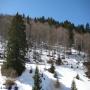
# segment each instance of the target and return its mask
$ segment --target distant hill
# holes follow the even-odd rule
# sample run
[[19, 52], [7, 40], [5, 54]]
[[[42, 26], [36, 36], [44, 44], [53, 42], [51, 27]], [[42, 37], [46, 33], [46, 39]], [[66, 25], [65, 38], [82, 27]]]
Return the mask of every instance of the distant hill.
[[[67, 47], [72, 47], [76, 48], [80, 50], [84, 50], [90, 47], [89, 43], [90, 34], [89, 30], [90, 32], [90, 27], [88, 23], [87, 22], [86, 26], [82, 25], [75, 26], [74, 24], [67, 20], [63, 22], [59, 22], [55, 20], [52, 18], [47, 18], [47, 19], [43, 16], [39, 18], [33, 18], [33, 19], [30, 17], [29, 16], [25, 17], [25, 15], [22, 15], [26, 25], [26, 36], [27, 34], [28, 45], [32, 46], [36, 45], [36, 44], [40, 46], [42, 43], [50, 45], [63, 45]], [[1, 40], [5, 40], [8, 39], [8, 31], [10, 27], [13, 16], [9, 15], [2, 15], [1, 13], [0, 18], [0, 32]], [[86, 42], [86, 38], [87, 40], [88, 42]], [[87, 43], [87, 45], [85, 44]]]

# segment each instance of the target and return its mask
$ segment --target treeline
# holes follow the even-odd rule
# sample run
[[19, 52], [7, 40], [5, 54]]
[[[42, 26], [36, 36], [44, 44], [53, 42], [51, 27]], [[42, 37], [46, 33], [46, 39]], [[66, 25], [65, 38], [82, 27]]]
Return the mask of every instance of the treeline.
[[[35, 23], [41, 22], [39, 23], [45, 24], [43, 23], [47, 23], [51, 26], [55, 26], [55, 28], [63, 27], [64, 28], [69, 30], [73, 30], [73, 28], [76, 32], [81, 33], [85, 33], [89, 32], [90, 34], [90, 24], [88, 23], [85, 24], [87, 25], [80, 24], [82, 25], [75, 26], [74, 24], [67, 20], [63, 22], [56, 21], [55, 19], [51, 18], [50, 17], [46, 18], [44, 16], [37, 18], [36, 17], [33, 19], [29, 16], [25, 16], [24, 14], [22, 15], [25, 20], [29, 25], [31, 21], [32, 23], [32, 19]], [[5, 32], [7, 33], [7, 31], [10, 25], [11, 21], [13, 17], [14, 16], [8, 15], [6, 15], [0, 14], [0, 25], [1, 29], [0, 27], [0, 32], [6, 33]]]
[[[63, 22], [56, 21], [55, 19], [51, 18], [46, 18], [43, 16], [39, 18], [36, 18], [35, 16], [34, 20], [35, 22], [39, 22], [44, 23], [48, 22], [49, 25], [53, 25], [57, 28], [61, 26], [67, 29], [74, 29], [78, 32], [81, 33], [90, 32], [90, 27], [89, 23], [86, 23], [86, 25], [80, 24], [82, 25], [75, 26], [74, 24], [67, 20]], [[27, 19], [29, 19], [29, 15], [28, 18]], [[27, 20], [27, 21], [28, 21], [29, 20]]]
[[[81, 25], [75, 26], [74, 24], [67, 20], [63, 22], [59, 22], [55, 20], [52, 18], [46, 18], [43, 16], [39, 18], [35, 18], [33, 19], [29, 16], [26, 17], [24, 14], [22, 15], [24, 22], [25, 20], [26, 28], [26, 33], [29, 47], [30, 46], [36, 46], [34, 45], [40, 46], [42, 43], [53, 46], [56, 45], [62, 45], [68, 48], [73, 47], [79, 50], [80, 51], [84, 51], [89, 52], [89, 51], [90, 42], [89, 44], [90, 39], [89, 41], [90, 33], [90, 24], [88, 23], [85, 25]], [[7, 15], [0, 15], [0, 36], [2, 36], [6, 41], [7, 37], [8, 39], [7, 34], [11, 24], [11, 22], [13, 18], [13, 16]], [[1, 39], [2, 41], [2, 38]]]

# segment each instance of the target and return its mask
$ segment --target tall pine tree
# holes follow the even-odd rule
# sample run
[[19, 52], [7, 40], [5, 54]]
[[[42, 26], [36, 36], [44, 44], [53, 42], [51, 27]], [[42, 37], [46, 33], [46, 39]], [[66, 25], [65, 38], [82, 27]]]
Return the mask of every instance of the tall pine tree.
[[[9, 69], [13, 69], [17, 74], [18, 76], [22, 74], [22, 73], [25, 69], [25, 57], [27, 49], [27, 46], [26, 33], [25, 31], [26, 27], [24, 23], [24, 21], [22, 17], [22, 16], [17, 13], [14, 17], [12, 21], [10, 29], [8, 35], [7, 51], [7, 53], [6, 62], [3, 64], [2, 69], [2, 75], [3, 73], [6, 77], [6, 74], [8, 76], [10, 76], [9, 72], [8, 75], [7, 74], [7, 73], [9, 70]], [[6, 70], [7, 72], [4, 71]]]
[[37, 66], [36, 68], [34, 78], [34, 85], [33, 90], [41, 90], [41, 81], [40, 74]]

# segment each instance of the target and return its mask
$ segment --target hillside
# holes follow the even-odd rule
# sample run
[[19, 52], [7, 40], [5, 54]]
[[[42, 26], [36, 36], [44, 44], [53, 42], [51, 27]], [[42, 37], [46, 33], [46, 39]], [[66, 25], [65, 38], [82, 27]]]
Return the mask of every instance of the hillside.
[[[35, 18], [33, 19], [28, 16], [26, 18], [23, 14], [23, 18], [25, 22], [26, 26], [26, 35], [28, 43], [28, 46], [32, 47], [33, 46], [37, 45], [37, 47], [41, 47], [42, 43], [46, 45], [45, 47], [49, 45], [53, 46], [56, 45], [62, 45], [66, 47], [67, 47], [67, 49], [70, 47], [74, 47], [76, 49], [80, 51], [83, 51], [89, 54], [90, 52], [89, 48], [90, 44], [90, 37], [89, 39], [90, 35], [90, 32], [89, 31], [90, 29], [89, 26], [88, 22], [85, 27], [85, 25], [80, 25], [76, 26], [72, 23], [68, 21], [67, 20], [63, 22], [59, 22], [55, 20], [52, 18], [47, 18], [47, 20], [44, 16], [39, 18]], [[0, 37], [1, 42], [7, 40], [8, 38], [8, 32], [10, 28], [11, 22], [13, 18], [13, 16], [7, 15], [0, 15]]]
[[[80, 56], [79, 54], [78, 56], [78, 51], [73, 49], [72, 50], [72, 55], [64, 54], [63, 49], [64, 48], [59, 49], [63, 51], [59, 52], [56, 52], [56, 54], [54, 54], [54, 60], [52, 56], [53, 51], [50, 51], [50, 56], [48, 56], [48, 52], [44, 49], [42, 49], [42, 53], [40, 57], [42, 61], [37, 63], [36, 65], [33, 57], [34, 51], [35, 50], [29, 50], [32, 52], [28, 52], [27, 57], [29, 60], [28, 62], [27, 60], [25, 67], [26, 65], [26, 69], [21, 76], [15, 79], [15, 83], [16, 83], [12, 88], [12, 90], [14, 90], [15, 86], [19, 87], [18, 88], [18, 90], [32, 90], [34, 80], [33, 82], [33, 79], [34, 73], [36, 66], [38, 66], [40, 74], [42, 75], [43, 73], [43, 76], [41, 76], [42, 84], [42, 90], [71, 90], [72, 79], [73, 80], [75, 80], [76, 86], [78, 90], [90, 90], [90, 80], [86, 77], [85, 72], [86, 70], [84, 66], [83, 65], [84, 60], [88, 59], [87, 58], [83, 58], [84, 53], [82, 51]], [[57, 65], [55, 64], [55, 71], [57, 72], [58, 78], [60, 85], [60, 87], [56, 88], [55, 85], [57, 78], [54, 77], [54, 74], [51, 73], [47, 70], [49, 69], [51, 65], [47, 62], [50, 60], [53, 60], [55, 63], [57, 59], [58, 59], [58, 55], [59, 53], [63, 63], [62, 65]], [[0, 72], [0, 90], [7, 90], [4, 84], [6, 79], [6, 77], [2, 76]], [[38, 49], [35, 51], [40, 54], [41, 51]], [[2, 64], [2, 59], [0, 59], [0, 69]], [[76, 78], [77, 74], [79, 75], [79, 79]], [[32, 73], [30, 73], [30, 71], [32, 68]], [[39, 60], [38, 57], [37, 60]], [[64, 56], [65, 58], [62, 57]], [[0, 46], [2, 47], [2, 45]], [[0, 49], [2, 50], [4, 49]]]
[[[45, 19], [44, 17], [39, 18], [35, 18], [33, 19], [28, 16], [27, 17], [20, 15], [17, 12], [16, 16], [5, 15], [1, 15], [0, 18], [0, 72], [0, 90], [32, 90], [33, 87], [38, 86], [39, 83], [42, 87], [43, 88], [40, 90], [71, 90], [71, 88], [77, 88], [77, 90], [90, 90], [90, 64], [89, 66], [90, 58], [90, 28], [85, 27], [82, 25], [75, 26], [74, 24], [66, 20], [66, 21], [60, 23], [60, 22], [53, 20], [55, 19], [49, 18]], [[36, 72], [36, 67], [38, 67], [38, 69]], [[38, 83], [36, 83], [37, 81], [38, 79]]]

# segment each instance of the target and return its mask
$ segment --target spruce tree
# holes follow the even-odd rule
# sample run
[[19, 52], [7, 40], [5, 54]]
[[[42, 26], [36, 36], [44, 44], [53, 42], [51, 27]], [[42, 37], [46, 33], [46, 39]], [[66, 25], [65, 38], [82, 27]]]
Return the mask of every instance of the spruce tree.
[[90, 28], [89, 23], [86, 23], [86, 30], [89, 30]]
[[38, 68], [39, 67], [36, 67], [35, 74], [33, 78], [34, 78], [34, 83], [33, 90], [41, 90], [41, 81], [40, 74]]
[[59, 65], [63, 64], [62, 63], [62, 59], [61, 61], [60, 55], [58, 55], [58, 59], [56, 60], [56, 64]]
[[31, 17], [27, 16], [27, 24], [30, 24], [30, 18]]
[[[7, 51], [7, 53], [6, 62], [3, 64], [2, 69], [2, 74], [6, 75], [4, 76], [10, 76], [9, 72], [8, 75], [7, 74], [7, 73], [9, 69], [13, 69], [17, 74], [19, 77], [25, 69], [25, 57], [27, 49], [27, 44], [26, 35], [25, 31], [26, 27], [24, 23], [24, 21], [22, 17], [22, 16], [17, 13], [14, 17], [12, 21], [10, 29], [8, 35]], [[7, 72], [5, 72], [6, 69]], [[6, 73], [3, 73], [4, 72]]]
[[77, 90], [76, 85], [74, 80], [72, 81], [71, 90]]
[[74, 35], [73, 30], [75, 26], [74, 25], [74, 24], [67, 20], [63, 23], [63, 27], [67, 29], [68, 29], [68, 37], [69, 35], [68, 39], [69, 41], [68, 46], [71, 48], [74, 42]]
[[79, 74], [77, 74], [76, 77], [76, 79], [80, 80]]
[[55, 69], [54, 64], [52, 61], [51, 66], [49, 70], [51, 73], [55, 73]]

